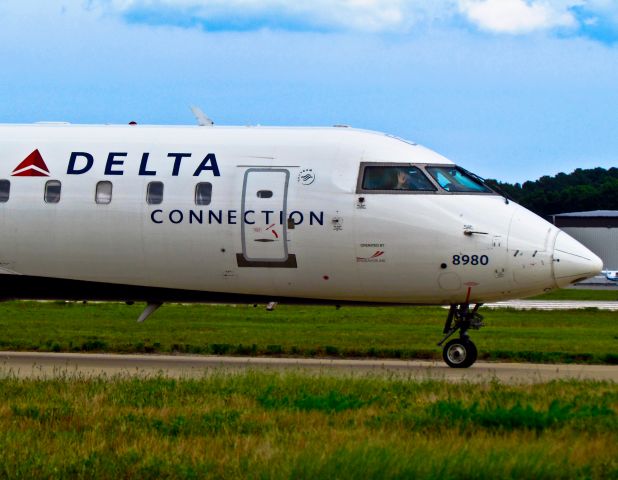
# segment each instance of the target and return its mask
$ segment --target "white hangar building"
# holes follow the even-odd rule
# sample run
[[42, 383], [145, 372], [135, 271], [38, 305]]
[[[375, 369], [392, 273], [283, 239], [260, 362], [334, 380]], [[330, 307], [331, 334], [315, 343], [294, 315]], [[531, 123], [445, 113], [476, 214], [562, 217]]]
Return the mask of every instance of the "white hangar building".
[[604, 266], [604, 270], [618, 270], [618, 211], [612, 210], [597, 210], [591, 211], [556, 214], [553, 217], [553, 223], [584, 245], [596, 254], [603, 260]]

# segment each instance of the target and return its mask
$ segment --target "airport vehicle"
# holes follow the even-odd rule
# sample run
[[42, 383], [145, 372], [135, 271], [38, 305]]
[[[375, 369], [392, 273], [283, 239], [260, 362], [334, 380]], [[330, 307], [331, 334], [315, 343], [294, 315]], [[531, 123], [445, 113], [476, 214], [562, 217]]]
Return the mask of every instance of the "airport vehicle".
[[602, 260], [567, 234], [491, 189], [483, 180], [424, 147], [388, 135], [344, 127], [300, 128], [185, 126], [97, 126], [58, 124], [0, 125], [0, 269], [2, 298], [116, 299], [148, 302], [141, 321], [165, 301], [326, 303], [403, 304], [451, 305], [440, 346], [458, 332], [458, 336], [444, 345], [443, 358], [452, 367], [470, 367], [478, 353], [467, 332], [483, 326], [478, 311], [481, 303], [542, 293], [600, 273]]
[[614, 282], [618, 282], [618, 271], [603, 270], [601, 273], [608, 280]]

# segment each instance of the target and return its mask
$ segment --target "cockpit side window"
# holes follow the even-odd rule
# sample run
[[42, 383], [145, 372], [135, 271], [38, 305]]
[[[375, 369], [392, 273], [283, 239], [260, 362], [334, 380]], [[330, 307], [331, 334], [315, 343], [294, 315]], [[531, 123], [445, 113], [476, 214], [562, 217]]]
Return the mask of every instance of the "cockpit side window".
[[437, 181], [441, 188], [448, 192], [479, 193], [494, 193], [490, 188], [483, 184], [481, 180], [474, 177], [459, 167], [453, 166], [427, 166], [425, 170]]
[[435, 192], [437, 189], [419, 168], [412, 166], [405, 166], [366, 166], [363, 173], [362, 190], [374, 191], [376, 190], [380, 191], [421, 192]]

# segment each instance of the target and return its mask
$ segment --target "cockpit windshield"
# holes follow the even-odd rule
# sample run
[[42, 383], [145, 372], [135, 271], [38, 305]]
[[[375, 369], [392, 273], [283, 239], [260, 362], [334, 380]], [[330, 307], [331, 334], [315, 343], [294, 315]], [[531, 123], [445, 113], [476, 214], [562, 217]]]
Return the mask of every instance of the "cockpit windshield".
[[364, 171], [362, 188], [366, 190], [395, 191], [417, 191], [433, 192], [437, 190], [436, 188], [426, 176], [418, 167], [410, 166], [367, 166]]
[[483, 183], [482, 179], [473, 175], [461, 168], [456, 166], [427, 166], [426, 171], [437, 181], [441, 188], [449, 192], [482, 193], [493, 193], [493, 191]]

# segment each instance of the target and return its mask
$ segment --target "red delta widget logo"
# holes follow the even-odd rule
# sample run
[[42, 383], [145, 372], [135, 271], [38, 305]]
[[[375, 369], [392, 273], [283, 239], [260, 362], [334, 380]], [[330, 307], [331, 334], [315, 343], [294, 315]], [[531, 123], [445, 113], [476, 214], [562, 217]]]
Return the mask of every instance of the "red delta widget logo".
[[[12, 172], [12, 176], [37, 177], [45, 177], [50, 176], [50, 172], [39, 150], [37, 148], [23, 160]], [[87, 152], [71, 152], [67, 164], [66, 175], [81, 175], [91, 171], [95, 163], [95, 156]], [[111, 176], [124, 175], [125, 161], [130, 159], [129, 152], [109, 152], [107, 156], [104, 167], [104, 175]], [[192, 175], [196, 177], [205, 172], [209, 172], [216, 177], [220, 176], [220, 172], [215, 154], [209, 153], [204, 156], [199, 156], [191, 168]], [[194, 159], [193, 153], [168, 153], [166, 157], [169, 163], [169, 170], [172, 176], [179, 176], [183, 164]], [[130, 162], [138, 167], [136, 172], [138, 176], [155, 176], [159, 173], [149, 166], [150, 152], [143, 152], [139, 157], [139, 163]]]
[[50, 176], [50, 172], [38, 149], [36, 149], [21, 162], [13, 171], [11, 175], [13, 176], [34, 177], [45, 177]]

